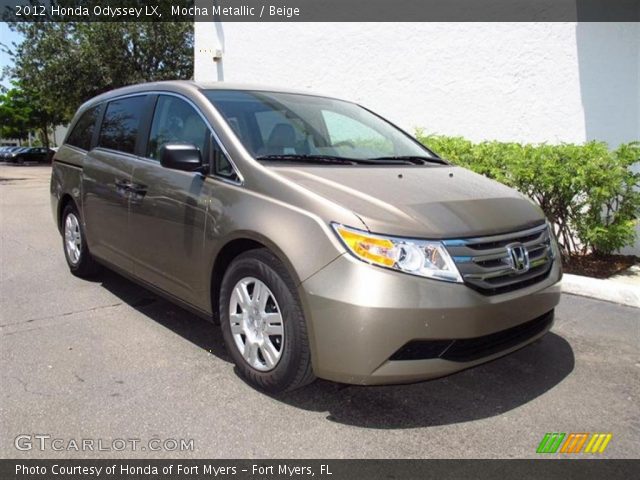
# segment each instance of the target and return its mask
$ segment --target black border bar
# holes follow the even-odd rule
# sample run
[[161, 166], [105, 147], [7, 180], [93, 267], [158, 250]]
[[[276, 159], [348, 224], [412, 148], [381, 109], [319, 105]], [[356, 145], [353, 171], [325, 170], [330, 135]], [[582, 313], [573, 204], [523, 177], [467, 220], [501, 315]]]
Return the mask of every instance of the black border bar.
[[155, 21], [292, 22], [472, 22], [531, 22], [536, 21], [555, 22], [574, 21], [597, 22], [640, 22], [640, 0], [105, 0], [0, 0], [0, 10], [4, 21], [81, 21], [86, 22]]
[[[486, 480], [505, 479], [531, 480], [548, 479], [588, 479], [625, 480], [635, 477], [640, 469], [639, 460], [616, 460], [568, 459], [533, 460], [285, 460], [121, 460], [32, 460], [0, 460], [0, 479], [5, 480], [30, 480], [109, 479], [114, 480], [151, 479], [155, 480], [170, 479], [209, 480], [215, 478], [242, 480], [311, 479], [317, 480], [426, 479], [450, 480], [468, 479]], [[179, 465], [191, 469], [189, 475], [178, 471]], [[76, 473], [56, 474], [56, 467], [58, 472], [63, 469]], [[40, 473], [25, 473], [25, 468], [40, 471]], [[101, 471], [96, 475], [98, 467]]]

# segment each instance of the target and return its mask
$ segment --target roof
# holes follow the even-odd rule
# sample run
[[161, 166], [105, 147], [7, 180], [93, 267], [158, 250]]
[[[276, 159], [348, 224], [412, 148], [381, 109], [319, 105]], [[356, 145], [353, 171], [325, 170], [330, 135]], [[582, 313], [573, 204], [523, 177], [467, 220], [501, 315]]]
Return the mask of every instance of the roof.
[[327, 97], [331, 96], [304, 90], [293, 89], [289, 88], [255, 84], [250, 84], [230, 82], [202, 82], [188, 81], [202, 90], [230, 90], [253, 91], [258, 91], [284, 93], [299, 94]]
[[163, 90], [184, 93], [206, 90], [225, 90], [258, 91], [295, 94], [324, 97], [327, 98], [337, 98], [308, 91], [254, 84], [248, 84], [229, 82], [198, 82], [191, 80], [173, 80], [171, 81], [165, 81], [142, 83], [119, 88], [101, 94], [89, 100], [78, 109], [83, 110], [94, 104], [119, 96], [157, 90]]

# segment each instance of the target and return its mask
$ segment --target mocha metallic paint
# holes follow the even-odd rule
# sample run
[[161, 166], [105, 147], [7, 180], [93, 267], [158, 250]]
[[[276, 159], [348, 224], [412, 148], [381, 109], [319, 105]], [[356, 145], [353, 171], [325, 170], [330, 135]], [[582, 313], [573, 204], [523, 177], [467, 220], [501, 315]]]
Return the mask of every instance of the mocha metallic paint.
[[[58, 220], [60, 198], [70, 193], [79, 207], [91, 253], [102, 261], [121, 270], [137, 280], [212, 318], [211, 280], [215, 259], [223, 246], [236, 239], [254, 239], [272, 250], [283, 262], [297, 283], [308, 326], [314, 371], [320, 377], [351, 383], [382, 383], [411, 381], [447, 374], [480, 362], [460, 363], [441, 360], [390, 362], [386, 359], [411, 339], [467, 338], [486, 334], [520, 324], [553, 309], [559, 300], [560, 267], [557, 261], [550, 275], [541, 283], [506, 294], [486, 297], [463, 285], [437, 281], [386, 270], [362, 262], [349, 255], [330, 227], [330, 221], [383, 234], [434, 239], [496, 234], [519, 230], [544, 220], [540, 209], [513, 190], [463, 169], [449, 166], [383, 167], [266, 167], [253, 159], [195, 82], [163, 82], [123, 88], [100, 96], [81, 106], [76, 118], [87, 108], [116, 97], [142, 92], [167, 93], [189, 99], [207, 120], [241, 176], [240, 184], [200, 173], [169, 170], [148, 159], [97, 148], [86, 154], [73, 147], [62, 146], [55, 157], [51, 182], [52, 208]], [[147, 187], [144, 195], [123, 195], [115, 181], [126, 180]], [[217, 84], [205, 88], [250, 88]]]

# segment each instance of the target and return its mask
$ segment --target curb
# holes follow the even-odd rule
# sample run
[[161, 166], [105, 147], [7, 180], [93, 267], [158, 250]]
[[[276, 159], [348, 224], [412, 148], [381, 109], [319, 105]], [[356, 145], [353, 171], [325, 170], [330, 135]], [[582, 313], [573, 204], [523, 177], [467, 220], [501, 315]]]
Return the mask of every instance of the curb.
[[570, 274], [564, 274], [562, 278], [562, 291], [566, 293], [588, 297], [633, 307], [640, 308], [640, 288], [636, 285], [632, 285], [612, 279], [597, 279], [589, 277]]

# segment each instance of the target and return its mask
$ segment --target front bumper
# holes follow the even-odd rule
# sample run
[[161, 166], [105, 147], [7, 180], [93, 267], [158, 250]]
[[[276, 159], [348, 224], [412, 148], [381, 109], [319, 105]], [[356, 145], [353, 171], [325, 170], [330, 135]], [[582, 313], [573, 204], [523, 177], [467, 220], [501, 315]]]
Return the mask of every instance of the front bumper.
[[[522, 347], [540, 337], [550, 329], [554, 307], [559, 303], [561, 270], [557, 259], [548, 276], [537, 284], [504, 294], [485, 296], [464, 285], [431, 280], [370, 266], [345, 253], [301, 284], [301, 295], [307, 316], [315, 374], [319, 377], [344, 383], [364, 384], [406, 383], [444, 376], [493, 359]], [[458, 342], [456, 348], [466, 345], [477, 350], [480, 355], [440, 355], [439, 340], [445, 348], [453, 340], [474, 339], [478, 341]], [[404, 355], [409, 345], [436, 345], [436, 353]], [[504, 341], [504, 335], [495, 334], [509, 329], [521, 336], [512, 336], [511, 341]], [[484, 351], [476, 348], [491, 339], [499, 339]], [[527, 323], [538, 327], [527, 329]]]

